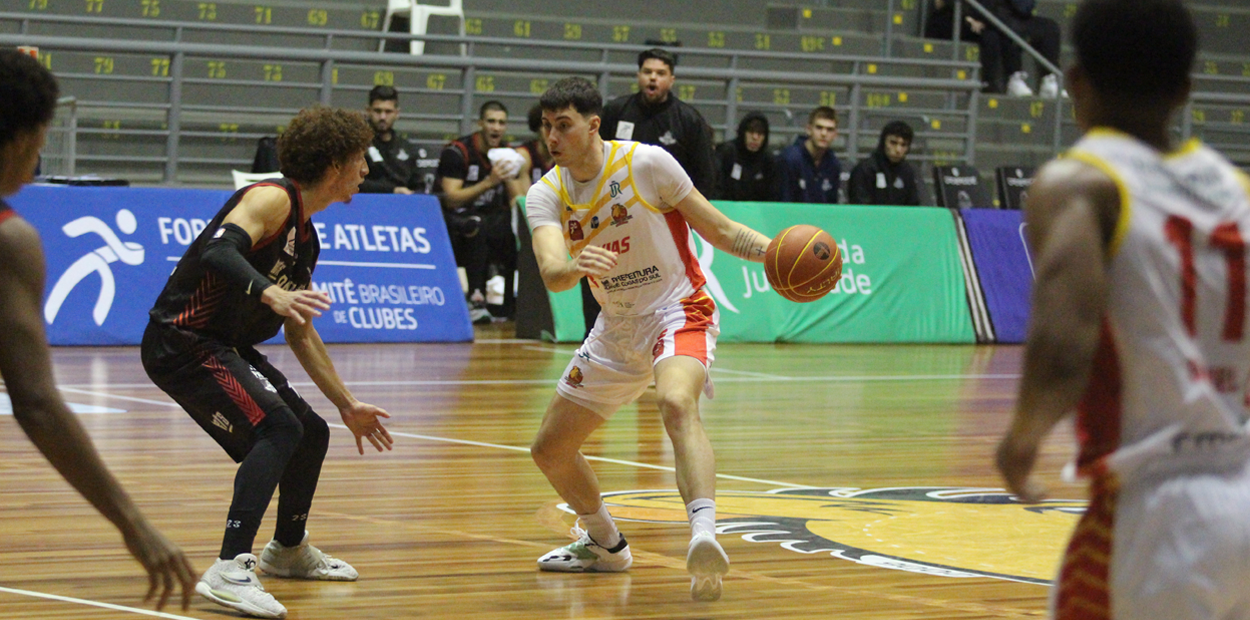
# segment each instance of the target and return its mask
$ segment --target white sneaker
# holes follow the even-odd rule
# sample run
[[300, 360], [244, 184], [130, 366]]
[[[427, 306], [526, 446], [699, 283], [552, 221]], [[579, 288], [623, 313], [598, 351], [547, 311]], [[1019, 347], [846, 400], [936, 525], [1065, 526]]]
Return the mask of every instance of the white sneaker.
[[691, 538], [687, 556], [687, 570], [692, 575], [691, 594], [693, 600], [702, 601], [717, 601], [722, 595], [722, 579], [729, 569], [729, 561], [727, 555], [711, 533], [701, 532]]
[[540, 570], [556, 572], [623, 572], [632, 565], [632, 557], [625, 537], [621, 534], [621, 540], [616, 547], [610, 550], [601, 546], [592, 539], [587, 532], [574, 525], [571, 532], [577, 539], [574, 543], [555, 549], [540, 557], [537, 562]]
[[356, 581], [359, 573], [346, 562], [331, 556], [308, 544], [309, 536], [307, 530], [299, 545], [292, 547], [287, 547], [272, 539], [263, 550], [258, 564], [265, 573], [277, 576], [305, 579], [335, 581]]
[[1007, 91], [1011, 96], [1020, 97], [1030, 97], [1034, 95], [1034, 91], [1030, 88], [1026, 82], [1027, 76], [1027, 72], [1019, 71], [1012, 74], [1007, 85]]
[[266, 592], [254, 570], [258, 559], [253, 554], [241, 554], [231, 560], [218, 559], [203, 575], [195, 588], [197, 593], [217, 604], [234, 609], [250, 616], [265, 618], [285, 618], [287, 609]]
[[[1041, 82], [1038, 93], [1041, 98], [1049, 99], [1053, 99], [1060, 95], [1057, 78], [1053, 73], [1044, 77]], [[1068, 94], [1065, 88], [1062, 93], [1062, 97], [1068, 98]]]

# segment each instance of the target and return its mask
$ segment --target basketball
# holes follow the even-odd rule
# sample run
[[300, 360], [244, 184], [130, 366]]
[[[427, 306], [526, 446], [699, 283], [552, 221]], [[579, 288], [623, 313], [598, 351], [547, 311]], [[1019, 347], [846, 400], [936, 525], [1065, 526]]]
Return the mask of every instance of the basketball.
[[789, 227], [781, 232], [768, 245], [765, 256], [765, 271], [769, 283], [783, 298], [800, 303], [815, 301], [832, 291], [840, 279], [842, 270], [842, 258], [839, 247], [828, 233], [814, 226], [802, 224]]

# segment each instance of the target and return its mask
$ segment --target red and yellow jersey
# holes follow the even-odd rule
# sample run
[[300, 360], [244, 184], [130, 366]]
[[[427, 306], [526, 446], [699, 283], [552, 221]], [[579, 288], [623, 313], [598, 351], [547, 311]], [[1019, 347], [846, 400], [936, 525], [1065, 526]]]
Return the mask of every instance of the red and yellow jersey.
[[1117, 184], [1121, 201], [1119, 219], [1108, 250], [1109, 304], [1089, 386], [1078, 411], [1077, 432], [1081, 444], [1078, 465], [1084, 473], [1114, 473], [1122, 478], [1221, 467], [1250, 458], [1250, 430], [1247, 426], [1250, 397], [1250, 325], [1247, 321], [1247, 240], [1250, 236], [1250, 180], [1221, 156], [1195, 140], [1173, 153], [1162, 153], [1127, 135], [1106, 129], [1093, 130], [1066, 154], [1106, 173]]
[[525, 204], [530, 227], [556, 226], [562, 229], [568, 251], [574, 258], [590, 244], [618, 253], [616, 268], [600, 278], [589, 278], [594, 296], [607, 316], [647, 316], [690, 297], [706, 283], [694, 250], [691, 228], [673, 205], [683, 201], [693, 188], [690, 178], [667, 152], [658, 147], [633, 142], [611, 141], [604, 143], [604, 167], [598, 176], [584, 183], [575, 181], [567, 170], [557, 165], [529, 190]]

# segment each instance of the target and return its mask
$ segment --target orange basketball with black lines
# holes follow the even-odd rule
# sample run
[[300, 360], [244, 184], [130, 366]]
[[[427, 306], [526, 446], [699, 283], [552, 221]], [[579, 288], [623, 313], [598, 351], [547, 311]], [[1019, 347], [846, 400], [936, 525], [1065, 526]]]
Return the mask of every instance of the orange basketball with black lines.
[[814, 226], [801, 224], [789, 227], [777, 235], [768, 245], [765, 256], [765, 270], [768, 281], [775, 291], [788, 300], [802, 303], [818, 300], [834, 289], [840, 279], [843, 261], [839, 247], [828, 233]]

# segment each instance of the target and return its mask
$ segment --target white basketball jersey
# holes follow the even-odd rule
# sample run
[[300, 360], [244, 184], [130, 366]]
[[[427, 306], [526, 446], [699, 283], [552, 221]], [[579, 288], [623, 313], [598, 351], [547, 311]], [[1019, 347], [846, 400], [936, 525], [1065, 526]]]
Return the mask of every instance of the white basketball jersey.
[[692, 233], [683, 216], [670, 205], [684, 199], [693, 186], [673, 157], [661, 148], [633, 142], [609, 141], [604, 144], [605, 164], [601, 174], [587, 183], [575, 183], [566, 169], [557, 165], [532, 187], [525, 202], [531, 226], [558, 225], [562, 229], [570, 255], [577, 256], [587, 245], [596, 245], [617, 253], [617, 266], [601, 278], [589, 278], [593, 294], [607, 316], [648, 316], [693, 295], [706, 283], [694, 251]]
[[1122, 205], [1109, 256], [1109, 306], [1087, 393], [1081, 404], [1077, 421], [1081, 450], [1077, 463], [1085, 473], [1113, 472], [1119, 476], [1157, 474], [1221, 467], [1250, 458], [1250, 430], [1247, 426], [1250, 364], [1250, 324], [1247, 320], [1247, 240], [1250, 236], [1250, 181], [1220, 155], [1194, 140], [1175, 153], [1164, 154], [1125, 134], [1101, 129], [1090, 132], [1067, 154], [1108, 174], [1118, 185]]

